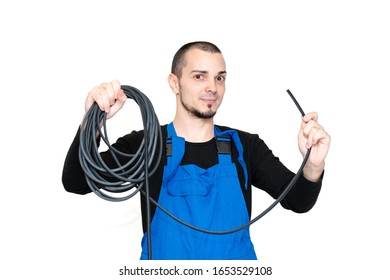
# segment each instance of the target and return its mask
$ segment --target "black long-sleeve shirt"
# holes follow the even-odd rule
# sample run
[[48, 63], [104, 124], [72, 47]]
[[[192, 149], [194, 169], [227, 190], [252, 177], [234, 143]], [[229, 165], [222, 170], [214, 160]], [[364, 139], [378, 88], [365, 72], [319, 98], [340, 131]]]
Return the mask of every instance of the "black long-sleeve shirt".
[[[238, 160], [238, 152], [235, 146], [232, 144], [232, 161], [235, 163], [240, 181], [242, 190], [247, 206], [249, 217], [251, 213], [251, 186], [264, 190], [275, 199], [281, 194], [295, 174], [288, 169], [280, 162], [279, 158], [275, 157], [272, 152], [258, 135], [236, 130], [243, 146], [243, 157], [248, 173], [248, 188], [245, 188], [245, 178], [243, 169]], [[78, 152], [80, 141], [80, 129], [79, 129], [71, 145], [65, 160], [62, 177], [62, 181], [66, 191], [78, 194], [86, 194], [92, 192], [86, 181], [85, 176], [80, 164]], [[318, 182], [312, 182], [307, 180], [301, 175], [295, 185], [281, 202], [282, 207], [298, 213], [303, 213], [308, 211], [313, 207], [316, 202], [321, 189], [323, 175]], [[181, 164], [195, 164], [203, 168], [207, 168], [218, 163], [218, 156], [216, 150], [216, 141], [214, 139], [205, 143], [190, 143], [186, 142], [185, 154]], [[133, 155], [138, 149], [143, 139], [143, 131], [135, 131], [118, 139], [112, 146], [119, 150]], [[162, 182], [165, 159], [164, 153], [156, 171], [149, 179], [150, 196], [157, 202]], [[146, 229], [146, 205], [145, 198], [141, 195], [141, 205], [143, 225], [144, 232]], [[161, 127], [163, 139], [163, 151], [166, 151], [167, 124]], [[108, 165], [113, 164], [112, 159], [109, 153], [105, 152], [100, 154]], [[217, 126], [221, 131], [230, 130], [229, 127]], [[156, 207], [151, 204], [152, 218]]]

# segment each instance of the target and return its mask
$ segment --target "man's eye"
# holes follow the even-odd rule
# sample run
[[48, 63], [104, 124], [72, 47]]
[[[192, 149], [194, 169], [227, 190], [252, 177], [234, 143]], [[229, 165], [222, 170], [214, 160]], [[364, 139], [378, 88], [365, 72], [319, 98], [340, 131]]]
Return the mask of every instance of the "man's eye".
[[199, 75], [195, 75], [195, 78], [199, 80], [200, 79], [202, 79], [202, 75], [198, 74]]
[[225, 81], [226, 78], [224, 76], [220, 76], [216, 78], [218, 79], [217, 80], [221, 82]]

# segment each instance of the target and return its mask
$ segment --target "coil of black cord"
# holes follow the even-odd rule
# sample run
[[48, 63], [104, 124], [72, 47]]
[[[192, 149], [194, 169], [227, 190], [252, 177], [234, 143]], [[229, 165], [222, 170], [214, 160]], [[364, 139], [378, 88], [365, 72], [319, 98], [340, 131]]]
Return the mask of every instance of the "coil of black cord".
[[[140, 146], [135, 154], [130, 154], [124, 153], [112, 147], [107, 134], [106, 115], [104, 111], [100, 110], [95, 102], [87, 112], [81, 127], [79, 155], [80, 163], [85, 175], [88, 185], [95, 194], [104, 199], [115, 202], [127, 200], [137, 194], [148, 182], [147, 178], [155, 172], [162, 154], [162, 136], [159, 122], [151, 102], [148, 97], [135, 87], [123, 85], [122, 88], [127, 98], [132, 99], [138, 104], [141, 113], [144, 129], [144, 137]], [[113, 168], [106, 165], [98, 150], [98, 140], [96, 136], [97, 131], [107, 146], [109, 151], [117, 166]], [[124, 164], [119, 161], [118, 157], [126, 158], [129, 160]], [[157, 159], [157, 162], [152, 166], [153, 159]], [[118, 194], [114, 196], [108, 193]], [[101, 122], [103, 125], [101, 129]]]
[[[146, 201], [148, 248], [148, 258], [152, 260], [152, 251], [150, 227], [151, 219], [149, 186], [149, 182], [148, 178], [157, 170], [162, 154], [162, 138], [160, 125], [152, 104], [148, 97], [135, 87], [123, 85], [121, 87], [128, 99], [132, 99], [138, 104], [141, 113], [144, 130], [144, 136], [140, 146], [136, 153], [132, 154], [124, 153], [112, 147], [108, 138], [106, 120], [107, 113], [100, 110], [96, 103], [93, 104], [86, 114], [80, 130], [80, 140], [79, 157], [80, 163], [85, 175], [88, 185], [95, 194], [106, 200], [116, 202], [123, 201], [132, 198], [140, 191], [146, 196]], [[99, 153], [98, 146], [97, 132], [108, 148], [108, 150], [116, 164], [114, 168], [107, 166]], [[129, 160], [124, 164], [119, 161], [118, 156], [123, 157]], [[125, 193], [122, 195], [111, 195], [108, 193]], [[158, 160], [152, 165], [154, 157]], [[103, 123], [103, 132], [100, 124]]]

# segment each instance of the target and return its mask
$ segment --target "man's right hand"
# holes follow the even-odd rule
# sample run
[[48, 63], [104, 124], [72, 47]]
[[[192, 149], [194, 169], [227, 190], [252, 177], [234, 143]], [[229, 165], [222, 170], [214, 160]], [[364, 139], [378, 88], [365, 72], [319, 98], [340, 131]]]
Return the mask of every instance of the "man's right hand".
[[106, 112], [107, 114], [106, 118], [108, 119], [114, 116], [123, 106], [127, 99], [127, 97], [121, 88], [121, 84], [118, 80], [114, 80], [109, 83], [103, 83], [95, 87], [89, 92], [85, 102], [85, 114], [89, 110], [92, 105], [96, 102], [100, 109], [101, 110]]

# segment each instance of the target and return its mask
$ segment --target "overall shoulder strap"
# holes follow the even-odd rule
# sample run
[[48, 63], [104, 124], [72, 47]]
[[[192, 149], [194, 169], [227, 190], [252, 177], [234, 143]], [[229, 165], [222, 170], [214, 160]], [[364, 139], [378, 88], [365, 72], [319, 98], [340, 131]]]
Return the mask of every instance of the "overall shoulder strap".
[[[237, 132], [237, 131], [231, 129], [229, 130], [221, 131], [216, 125], [215, 128], [215, 134], [219, 139], [223, 139], [223, 137], [227, 137], [232, 139], [236, 148], [237, 148], [238, 154], [238, 161], [242, 167], [244, 172], [245, 180], [245, 187], [247, 190], [248, 186], [248, 175], [246, 165], [243, 158], [243, 154], [244, 150], [239, 136]], [[230, 142], [229, 140], [229, 144], [230, 146]], [[221, 145], [225, 145], [227, 144], [223, 144]], [[230, 148], [230, 152], [231, 150], [231, 146]]]

